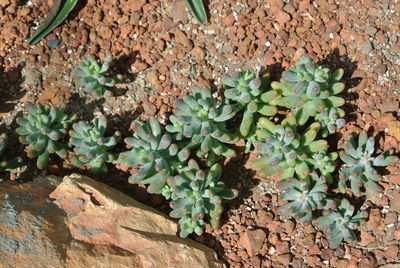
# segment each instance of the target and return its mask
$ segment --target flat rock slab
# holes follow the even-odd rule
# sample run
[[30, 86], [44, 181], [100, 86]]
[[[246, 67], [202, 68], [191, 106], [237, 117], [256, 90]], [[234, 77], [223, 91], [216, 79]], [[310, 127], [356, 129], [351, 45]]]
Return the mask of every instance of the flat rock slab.
[[60, 184], [56, 187], [61, 179], [53, 178], [43, 178], [27, 184], [18, 184], [11, 182], [0, 183], [0, 263], [6, 267], [92, 267], [226, 267], [223, 263], [218, 260], [214, 251], [209, 248], [190, 239], [183, 239], [178, 237], [178, 224], [163, 214], [103, 184], [81, 175], [73, 174], [64, 178]]

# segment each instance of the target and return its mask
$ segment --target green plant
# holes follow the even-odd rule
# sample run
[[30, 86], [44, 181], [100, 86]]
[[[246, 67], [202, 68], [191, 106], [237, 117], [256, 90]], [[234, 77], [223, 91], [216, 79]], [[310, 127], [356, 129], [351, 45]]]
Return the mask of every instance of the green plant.
[[326, 151], [321, 151], [313, 154], [308, 159], [307, 157], [306, 162], [316, 170], [319, 170], [322, 175], [326, 177], [326, 181], [330, 184], [333, 180], [331, 173], [332, 174], [336, 168], [336, 160], [338, 156], [338, 153], [336, 152], [327, 153]]
[[138, 171], [138, 174], [133, 174], [129, 179], [130, 183], [134, 183], [149, 184], [147, 191], [151, 193], [161, 193], [168, 199], [170, 195], [170, 191], [169, 187], [166, 183], [166, 179], [170, 176], [180, 167], [183, 162], [177, 157], [178, 151], [178, 146], [173, 142], [172, 137], [168, 134], [163, 134], [159, 123], [155, 117], [150, 117], [146, 123], [135, 121], [132, 125], [134, 132], [133, 136], [125, 139], [128, 148], [133, 148], [129, 151], [120, 153], [118, 159], [114, 162], [130, 167], [141, 165], [141, 167]]
[[93, 92], [97, 96], [99, 96], [108, 98], [114, 95], [107, 87], [113, 87], [116, 83], [120, 81], [120, 77], [107, 77], [106, 74], [108, 71], [110, 64], [112, 60], [111, 56], [107, 56], [104, 60], [103, 64], [100, 66], [95, 59], [91, 56], [90, 56], [85, 60], [75, 69], [74, 74], [79, 77], [78, 81], [78, 85], [86, 88], [89, 92]]
[[321, 134], [324, 138], [331, 134], [335, 133], [336, 131], [344, 126], [346, 122], [342, 117], [344, 117], [345, 113], [341, 108], [333, 107], [315, 115], [315, 119], [316, 121], [321, 123], [322, 127], [322, 132]]
[[79, 167], [81, 166], [85, 166], [93, 172], [107, 172], [107, 164], [116, 160], [116, 155], [107, 151], [113, 149], [120, 139], [121, 134], [118, 130], [111, 137], [104, 137], [107, 126], [106, 116], [102, 115], [100, 117], [93, 120], [93, 128], [89, 123], [82, 121], [73, 124], [73, 130], [69, 131], [70, 138], [69, 142], [74, 146], [74, 153], [71, 158], [72, 164]]
[[310, 224], [313, 218], [312, 212], [317, 209], [322, 209], [329, 203], [326, 198], [328, 187], [324, 176], [319, 177], [315, 172], [312, 172], [309, 177], [303, 180], [299, 180], [295, 178], [291, 178], [285, 181], [279, 182], [276, 185], [279, 190], [283, 192], [280, 196], [282, 200], [292, 201], [282, 206], [281, 205], [280, 210], [283, 215], [289, 215], [297, 217], [302, 222], [305, 224]]
[[186, 2], [192, 13], [196, 18], [198, 21], [199, 22], [203, 24], [207, 22], [207, 15], [204, 7], [203, 0], [186, 0]]
[[323, 66], [316, 65], [307, 55], [303, 55], [297, 63], [287, 71], [283, 72], [282, 79], [278, 82], [272, 82], [270, 86], [283, 96], [271, 100], [270, 104], [282, 106], [291, 109], [295, 112], [297, 120], [300, 125], [304, 125], [308, 121], [309, 117], [315, 117], [316, 115], [325, 111], [330, 115], [330, 109], [344, 105], [344, 99], [340, 97], [334, 96], [344, 90], [344, 84], [339, 82], [343, 75], [343, 69], [338, 69], [331, 76], [329, 69]]
[[263, 92], [269, 84], [270, 77], [269, 74], [265, 74], [261, 79], [256, 77], [254, 70], [246, 70], [248, 71], [236, 72], [231, 76], [226, 75], [223, 79], [225, 89], [224, 94], [227, 99], [234, 102], [240, 103], [244, 109], [243, 117], [239, 129], [239, 131], [242, 137], [249, 137], [255, 132], [255, 121], [254, 114], [259, 113], [266, 116], [271, 116], [276, 114], [278, 108], [268, 105], [268, 102], [279, 96], [276, 91], [272, 90], [267, 92]]
[[256, 134], [258, 139], [255, 143], [256, 150], [260, 157], [253, 161], [253, 166], [260, 171], [260, 175], [265, 177], [270, 176], [278, 172], [282, 172], [280, 179], [292, 178], [295, 174], [301, 179], [305, 179], [313, 168], [318, 168], [323, 174], [327, 174], [322, 162], [327, 163], [332, 166], [336, 164], [333, 162], [334, 156], [325, 157], [328, 144], [326, 140], [315, 140], [321, 124], [317, 122], [312, 123], [301, 135], [296, 132], [296, 127], [297, 123], [293, 113], [289, 113], [286, 119], [282, 121], [281, 125], [276, 125], [266, 118], [259, 118], [258, 127]]
[[53, 5], [48, 14], [46, 18], [35, 32], [26, 42], [30, 45], [34, 45], [44, 38], [48, 34], [61, 23], [66, 19], [68, 15], [75, 6], [78, 0], [55, 0]]
[[346, 198], [341, 200], [335, 200], [336, 205], [337, 209], [331, 209], [323, 211], [323, 216], [318, 218], [317, 223], [321, 228], [325, 234], [332, 248], [337, 248], [343, 240], [350, 242], [357, 241], [357, 237], [353, 230], [358, 228], [365, 221], [367, 216], [365, 212], [354, 215], [354, 208]]
[[41, 169], [47, 166], [49, 155], [55, 153], [64, 159], [68, 156], [68, 152], [66, 148], [66, 143], [61, 142], [65, 138], [72, 123], [77, 119], [76, 115], [70, 116], [65, 114], [63, 110], [48, 106], [29, 104], [27, 106], [28, 113], [26, 116], [18, 118], [17, 121], [20, 126], [15, 130], [19, 136], [19, 141], [23, 144], [28, 145], [24, 148], [29, 158], [38, 157], [37, 162], [37, 167]]
[[[6, 160], [2, 160], [0, 163], [0, 172], [7, 171], [14, 169], [20, 166], [22, 162], [22, 158], [20, 157], [16, 157], [12, 159], [7, 161]], [[0, 135], [0, 155], [1, 157], [6, 148], [8, 143], [9, 137], [4, 133]]]
[[234, 134], [229, 133], [225, 126], [225, 122], [235, 116], [236, 112], [242, 108], [240, 104], [227, 105], [213, 98], [208, 88], [193, 88], [192, 94], [176, 100], [174, 104], [174, 114], [169, 117], [170, 121], [173, 125], [167, 125], [166, 128], [170, 133], [174, 133], [174, 140], [181, 141], [182, 148], [178, 154], [179, 158], [183, 161], [189, 158], [191, 149], [197, 149], [196, 153], [199, 158], [206, 157], [206, 163], [210, 166], [217, 161], [219, 156], [230, 157], [234, 156], [235, 152], [231, 149], [227, 147], [224, 143], [233, 144], [238, 140], [238, 136]]
[[341, 159], [346, 165], [340, 172], [338, 186], [341, 191], [345, 192], [348, 185], [350, 182], [350, 189], [356, 196], [360, 196], [362, 193], [360, 188], [364, 187], [367, 192], [374, 192], [381, 191], [382, 189], [377, 182], [379, 181], [381, 177], [378, 172], [374, 167], [377, 166], [386, 166], [392, 164], [398, 159], [396, 156], [392, 156], [393, 152], [392, 150], [383, 152], [377, 156], [373, 156], [375, 143], [373, 137], [368, 138], [367, 133], [363, 131], [359, 135], [357, 145], [355, 138], [351, 135], [347, 136], [347, 140], [344, 144], [344, 150], [341, 151], [339, 155]]
[[180, 228], [181, 226], [180, 236], [185, 237], [194, 232], [198, 235], [202, 234], [206, 223], [208, 220], [213, 228], [218, 228], [221, 214], [223, 210], [222, 201], [235, 198], [238, 194], [237, 190], [225, 189], [223, 183], [219, 181], [222, 172], [220, 164], [214, 164], [209, 170], [203, 171], [192, 158], [188, 163], [187, 167], [183, 168], [177, 176], [168, 178], [167, 182], [171, 189], [171, 196], [172, 200], [170, 205], [173, 210], [169, 213], [172, 218], [179, 218]]

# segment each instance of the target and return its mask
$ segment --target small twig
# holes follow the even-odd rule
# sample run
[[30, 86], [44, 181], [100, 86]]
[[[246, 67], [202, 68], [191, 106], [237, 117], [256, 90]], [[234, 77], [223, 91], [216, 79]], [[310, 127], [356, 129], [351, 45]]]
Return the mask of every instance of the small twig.
[[368, 250], [370, 251], [378, 249], [385, 249], [385, 251], [388, 246], [387, 245], [383, 246], [375, 247], [367, 247], [356, 245], [352, 247], [354, 247], [360, 249]]

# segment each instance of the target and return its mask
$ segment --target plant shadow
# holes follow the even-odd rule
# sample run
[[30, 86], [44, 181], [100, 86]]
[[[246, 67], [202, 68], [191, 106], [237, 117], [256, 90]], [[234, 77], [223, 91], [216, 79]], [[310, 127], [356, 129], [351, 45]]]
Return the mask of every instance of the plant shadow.
[[222, 177], [221, 179], [225, 184], [227, 188], [237, 189], [240, 190], [238, 197], [230, 201], [228, 205], [230, 209], [236, 209], [242, 204], [244, 200], [252, 196], [252, 189], [257, 186], [261, 181], [254, 179], [256, 173], [254, 170], [246, 168], [246, 164], [249, 160], [249, 154], [244, 153], [244, 147], [234, 146], [237, 148], [234, 148], [237, 153], [237, 155], [224, 163], [223, 168]]
[[124, 79], [129, 78], [127, 79], [134, 80], [135, 76], [128, 70], [130, 70], [132, 65], [135, 61], [135, 59], [139, 51], [135, 51], [128, 55], [125, 54], [117, 58], [113, 59], [110, 65], [110, 69], [111, 69], [110, 75], [112, 76], [120, 74], [123, 75]]
[[211, 17], [210, 8], [210, 0], [203, 0], [204, 8], [206, 13], [207, 19], [207, 21], [210, 21]]
[[76, 114], [80, 120], [84, 120], [89, 121], [93, 120], [96, 111], [101, 111], [102, 104], [106, 101], [105, 100], [104, 98], [95, 99], [95, 98], [81, 96], [77, 93], [74, 93], [71, 97], [66, 105], [65, 109], [66, 113], [71, 114]]
[[73, 10], [72, 9], [67, 19], [72, 20], [74, 20], [78, 15], [81, 10], [86, 6], [87, 2], [87, 0], [79, 0]]

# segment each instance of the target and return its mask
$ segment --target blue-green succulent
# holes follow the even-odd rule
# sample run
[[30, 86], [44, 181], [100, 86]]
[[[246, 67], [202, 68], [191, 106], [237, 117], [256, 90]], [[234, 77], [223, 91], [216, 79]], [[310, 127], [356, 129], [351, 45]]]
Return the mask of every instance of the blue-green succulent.
[[134, 132], [133, 136], [125, 139], [125, 142], [131, 150], [129, 151], [120, 153], [118, 159], [114, 163], [122, 164], [127, 167], [132, 167], [140, 165], [138, 172], [130, 177], [129, 183], [149, 184], [147, 190], [151, 193], [163, 194], [168, 199], [170, 195], [170, 189], [166, 182], [167, 177], [174, 175], [177, 170], [185, 161], [179, 159], [178, 154], [179, 147], [174, 143], [172, 137], [167, 133], [164, 134], [159, 123], [155, 117], [150, 117], [146, 123], [136, 121], [131, 125]]
[[170, 204], [172, 210], [169, 215], [174, 218], [179, 218], [179, 222], [181, 229], [180, 236], [185, 237], [194, 232], [198, 235], [202, 234], [206, 223], [209, 222], [214, 229], [219, 226], [221, 214], [223, 211], [222, 201], [235, 198], [238, 194], [237, 190], [226, 189], [220, 179], [222, 170], [220, 164], [215, 164], [208, 170], [201, 170], [197, 162], [191, 159], [186, 167], [180, 170], [180, 175], [168, 178], [167, 182], [171, 189], [171, 196], [172, 200]]
[[330, 109], [326, 109], [322, 112], [315, 115], [315, 121], [320, 122], [322, 127], [321, 126], [322, 131], [321, 135], [325, 138], [326, 137], [330, 134], [337, 132], [337, 130], [343, 127], [345, 127], [344, 126], [346, 122], [343, 118], [345, 114], [344, 110], [340, 108], [335, 107]]
[[326, 182], [329, 184], [333, 182], [332, 173], [335, 171], [336, 167], [336, 161], [338, 157], [338, 153], [336, 152], [332, 152], [328, 153], [324, 150], [312, 154], [311, 157], [307, 158], [306, 161], [310, 167], [311, 166], [312, 166], [314, 170], [318, 170], [326, 179]]
[[33, 158], [37, 157], [37, 167], [41, 169], [47, 166], [49, 157], [50, 154], [55, 153], [64, 159], [68, 157], [67, 142], [63, 142], [63, 140], [67, 135], [71, 124], [77, 119], [76, 115], [67, 115], [62, 109], [58, 109], [50, 106], [45, 106], [40, 104], [36, 105], [29, 103], [27, 105], [28, 114], [26, 116], [16, 119], [19, 126], [16, 131], [19, 136], [20, 143], [27, 145], [25, 148], [28, 158]]
[[223, 79], [225, 89], [224, 94], [227, 100], [241, 104], [244, 110], [243, 117], [239, 127], [239, 131], [242, 137], [248, 137], [254, 134], [256, 122], [256, 113], [266, 116], [271, 116], [277, 114], [277, 107], [268, 105], [268, 102], [279, 96], [276, 91], [272, 90], [264, 92], [269, 85], [270, 76], [267, 73], [260, 78], [256, 77], [254, 70], [246, 70], [248, 71], [236, 72], [232, 76], [226, 75]]
[[122, 134], [117, 130], [111, 137], [105, 137], [105, 133], [107, 126], [107, 119], [103, 114], [100, 117], [94, 119], [91, 126], [88, 122], [82, 121], [73, 124], [73, 130], [69, 131], [70, 138], [69, 142], [74, 146], [74, 153], [71, 157], [72, 164], [79, 167], [84, 166], [88, 168], [92, 172], [100, 172], [104, 173], [108, 171], [106, 163], [110, 163], [116, 160], [116, 154], [108, 151], [114, 148], [119, 141]]
[[332, 208], [324, 211], [322, 216], [317, 219], [317, 223], [323, 231], [328, 239], [329, 243], [332, 248], [336, 248], [340, 245], [343, 240], [350, 242], [354, 242], [357, 241], [357, 237], [353, 230], [356, 229], [366, 220], [367, 216], [365, 212], [354, 215], [354, 208], [346, 198], [341, 200], [335, 200], [336, 205]]
[[3, 132], [0, 136], [0, 155], [1, 159], [0, 166], [0, 172], [7, 171], [9, 171], [18, 167], [21, 166], [22, 162], [22, 158], [20, 157], [16, 157], [10, 160], [3, 160], [3, 154], [7, 147], [9, 138], [8, 139], [8, 135], [4, 133]]
[[326, 167], [322, 165], [322, 161], [329, 164], [330, 166], [334, 166], [334, 155], [326, 157], [328, 145], [327, 140], [316, 140], [317, 135], [320, 128], [320, 123], [316, 122], [312, 123], [302, 134], [297, 133], [295, 117], [293, 113], [289, 113], [286, 118], [280, 125], [276, 125], [266, 118], [260, 118], [258, 124], [258, 129], [256, 132], [258, 140], [255, 144], [256, 151], [259, 157], [253, 161], [253, 167], [259, 170], [260, 176], [267, 177], [281, 171], [280, 179], [285, 179], [290, 178], [296, 175], [301, 179], [305, 179], [314, 168], [318, 168], [318, 170], [325, 174]]
[[331, 75], [329, 69], [323, 66], [319, 66], [312, 61], [307, 55], [303, 55], [297, 63], [282, 74], [282, 79], [278, 82], [272, 82], [270, 86], [283, 96], [271, 100], [270, 104], [275, 105], [282, 106], [293, 110], [300, 125], [304, 125], [310, 117], [314, 117], [320, 113], [327, 111], [328, 115], [331, 114], [330, 109], [344, 105], [344, 99], [335, 95], [343, 91], [345, 87], [344, 83], [340, 82], [344, 72], [343, 69], [338, 69]]
[[218, 160], [220, 156], [231, 157], [235, 155], [234, 151], [224, 144], [234, 144], [238, 139], [238, 135], [230, 133], [226, 128], [225, 122], [234, 117], [241, 108], [241, 104], [237, 103], [232, 105], [223, 103], [215, 99], [212, 95], [209, 89], [194, 87], [191, 95], [188, 95], [176, 100], [174, 104], [174, 114], [169, 117], [171, 124], [166, 126], [167, 131], [174, 134], [174, 139], [179, 142], [182, 148], [178, 153], [179, 158], [183, 161], [190, 157], [190, 150], [196, 150], [196, 155], [200, 158], [205, 158], [206, 164], [210, 166]]
[[112, 60], [111, 56], [107, 56], [102, 64], [103, 65], [99, 65], [92, 55], [90, 56], [80, 64], [75, 70], [74, 74], [79, 77], [78, 82], [77, 80], [79, 86], [85, 87], [86, 90], [95, 94], [95, 96], [108, 98], [114, 95], [111, 90], [110, 92], [110, 87], [114, 87], [121, 79], [120, 75], [114, 77], [110, 77], [106, 76], [110, 66]]
[[368, 138], [367, 132], [362, 131], [358, 137], [358, 144], [353, 136], [349, 135], [346, 142], [344, 144], [344, 150], [341, 151], [339, 155], [341, 159], [346, 165], [340, 172], [338, 185], [341, 192], [346, 192], [346, 190], [349, 186], [354, 195], [358, 196], [362, 195], [361, 187], [364, 187], [367, 193], [373, 193], [380, 192], [382, 189], [378, 182], [382, 177], [374, 167], [379, 166], [383, 167], [393, 163], [399, 158], [392, 155], [393, 151], [391, 150], [383, 152], [378, 155], [374, 156], [374, 148], [375, 144], [373, 136]]
[[300, 180], [293, 178], [283, 181], [277, 183], [277, 188], [283, 192], [280, 196], [282, 200], [286, 200], [290, 202], [281, 206], [280, 210], [283, 215], [289, 215], [294, 216], [299, 219], [303, 224], [310, 224], [313, 218], [313, 211], [317, 209], [321, 209], [325, 207], [329, 204], [328, 199], [326, 198], [328, 187], [324, 176], [319, 177], [316, 172], [312, 172], [308, 178]]

